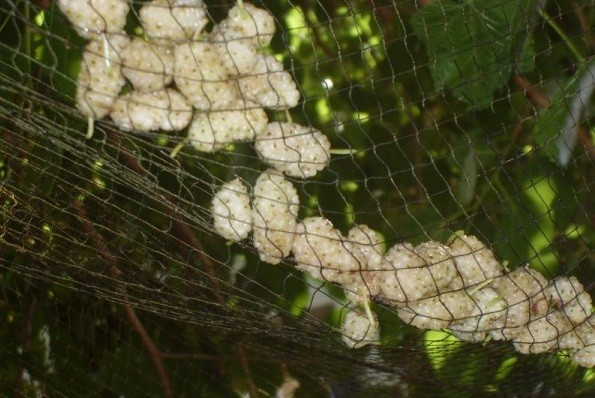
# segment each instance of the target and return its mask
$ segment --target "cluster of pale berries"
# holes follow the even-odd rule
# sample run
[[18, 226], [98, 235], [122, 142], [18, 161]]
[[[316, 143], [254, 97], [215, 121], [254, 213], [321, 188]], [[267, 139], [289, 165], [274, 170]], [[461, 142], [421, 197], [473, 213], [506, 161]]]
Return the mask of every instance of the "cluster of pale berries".
[[[456, 235], [447, 246], [432, 241], [415, 246], [405, 243], [397, 244], [385, 253], [379, 236], [366, 225], [357, 225], [345, 236], [323, 217], [310, 217], [298, 222], [299, 199], [295, 187], [283, 175], [302, 178], [312, 177], [329, 163], [329, 140], [317, 130], [288, 122], [269, 122], [263, 108], [286, 109], [296, 106], [300, 96], [292, 77], [275, 58], [264, 54], [261, 49], [269, 44], [276, 28], [271, 14], [248, 4], [239, 4], [231, 9], [227, 17], [206, 35], [202, 32], [209, 20], [202, 0], [153, 0], [142, 6], [139, 13], [145, 38], [129, 38], [123, 31], [129, 9], [128, 0], [59, 0], [59, 6], [82, 37], [92, 40], [85, 46], [76, 99], [78, 109], [92, 120], [109, 115], [122, 130], [173, 131], [188, 127], [188, 141], [199, 150], [210, 152], [218, 150], [233, 142], [254, 140], [259, 155], [272, 167], [258, 177], [251, 193], [239, 177], [222, 185], [212, 200], [214, 228], [223, 237], [232, 241], [244, 240], [252, 231], [254, 244], [262, 261], [276, 265], [292, 253], [297, 268], [317, 278], [341, 285], [350, 300], [365, 309], [364, 314], [354, 309], [346, 315], [343, 325], [343, 340], [350, 347], [357, 348], [380, 341], [378, 323], [368, 304], [372, 299], [393, 306], [404, 321], [421, 329], [448, 329], [460, 339], [475, 342], [491, 339], [512, 341], [521, 353], [539, 353], [566, 349], [576, 363], [588, 367], [595, 366], [595, 318], [591, 310], [591, 298], [575, 278], [561, 277], [548, 282], [539, 272], [524, 266], [507, 273], [489, 249], [473, 236]], [[133, 88], [130, 92], [120, 95], [127, 80]]]
[[592, 313], [592, 299], [575, 277], [559, 277], [549, 282], [538, 272], [525, 265], [508, 273], [485, 245], [473, 236], [455, 234], [447, 246], [434, 241], [422, 243], [414, 247], [407, 243], [396, 244], [384, 254], [383, 243], [377, 233], [365, 225], [355, 225], [345, 237], [324, 217], [310, 217], [298, 222], [297, 216], [299, 203], [296, 188], [277, 171], [270, 170], [261, 174], [255, 184], [252, 196], [239, 178], [224, 184], [212, 200], [215, 230], [224, 238], [235, 241], [245, 239], [253, 229], [253, 243], [263, 261], [276, 264], [292, 253], [297, 268], [316, 278], [341, 285], [350, 300], [364, 308], [366, 312], [355, 310], [348, 312], [343, 324], [343, 340], [349, 347], [356, 348], [379, 342], [379, 330], [376, 316], [370, 311], [369, 302], [374, 300], [393, 306], [405, 322], [421, 329], [447, 329], [464, 341], [479, 342], [489, 339], [512, 341], [519, 352], [536, 354], [566, 349], [576, 363], [588, 367], [595, 366], [595, 317]]
[[[144, 36], [130, 38], [124, 30], [130, 7], [128, 0], [59, 0], [58, 5], [81, 36], [90, 40], [85, 46], [77, 85], [76, 106], [92, 122], [108, 115], [120, 129], [127, 131], [179, 131], [188, 127], [187, 141], [199, 151], [214, 152], [234, 142], [254, 140], [256, 152], [269, 165], [293, 176], [308, 177], [328, 163], [329, 142], [318, 130], [293, 123], [269, 123], [264, 109], [286, 110], [299, 104], [300, 94], [291, 75], [276, 58], [263, 52], [275, 33], [275, 21], [268, 11], [240, 2], [230, 10], [227, 16], [209, 32], [203, 32], [209, 20], [203, 0], [153, 0], [143, 4], [138, 13]], [[124, 94], [127, 80], [132, 89]]]

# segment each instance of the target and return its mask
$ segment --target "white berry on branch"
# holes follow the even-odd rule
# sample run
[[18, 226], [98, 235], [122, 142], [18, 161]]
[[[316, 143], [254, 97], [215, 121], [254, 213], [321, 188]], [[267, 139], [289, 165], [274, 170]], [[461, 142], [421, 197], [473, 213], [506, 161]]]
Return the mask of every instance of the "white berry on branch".
[[301, 178], [308, 178], [313, 176], [328, 165], [330, 158], [330, 143], [327, 137], [314, 128], [287, 122], [272, 122], [261, 134], [257, 134], [255, 140], [255, 148], [259, 155], [266, 163], [289, 176]]
[[299, 200], [297, 192], [293, 185], [275, 170], [269, 170], [262, 173], [258, 178], [254, 187], [253, 200], [253, 218], [254, 222], [253, 243], [259, 254], [261, 260], [271, 264], [277, 264], [289, 255], [296, 235], [297, 216], [299, 204]]
[[87, 39], [97, 39], [100, 35], [110, 33], [116, 33], [121, 34], [126, 23], [126, 19], [129, 11], [129, 0], [58, 0], [58, 5], [60, 9], [66, 16], [80, 36]]
[[172, 82], [173, 76], [174, 57], [172, 47], [160, 45], [143, 40], [142, 38], [137, 37], [132, 39], [131, 43], [124, 48], [121, 55], [123, 64], [122, 71], [123, 74], [136, 90], [145, 91], [155, 91], [164, 88]]
[[248, 190], [239, 177], [222, 185], [213, 198], [211, 204], [211, 209], [214, 221], [214, 227], [216, 232], [225, 239], [233, 241], [239, 241], [246, 238], [252, 230], [252, 214]]
[[185, 97], [175, 90], [169, 88], [150, 92], [136, 91], [134, 90], [119, 97], [115, 102], [112, 108], [110, 115], [116, 125], [121, 129], [125, 131], [179, 131], [186, 127], [190, 122], [192, 115], [192, 109]]

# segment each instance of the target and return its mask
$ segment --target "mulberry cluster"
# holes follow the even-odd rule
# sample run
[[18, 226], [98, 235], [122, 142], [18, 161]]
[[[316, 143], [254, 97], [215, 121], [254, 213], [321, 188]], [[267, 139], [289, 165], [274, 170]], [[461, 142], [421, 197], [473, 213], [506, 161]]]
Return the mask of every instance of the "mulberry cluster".
[[[109, 115], [119, 128], [126, 131], [179, 131], [187, 128], [187, 141], [200, 152], [215, 152], [234, 142], [254, 141], [260, 157], [272, 167], [291, 176], [309, 178], [328, 165], [330, 142], [320, 131], [293, 123], [269, 123], [265, 109], [284, 110], [297, 106], [301, 96], [291, 74], [284, 70], [282, 63], [264, 51], [275, 34], [275, 20], [269, 12], [247, 3], [241, 3], [231, 8], [227, 16], [209, 32], [203, 31], [209, 21], [207, 10], [202, 0], [153, 0], [143, 4], [139, 12], [139, 20], [145, 36], [129, 38], [124, 29], [130, 6], [126, 0], [59, 0], [58, 5], [82, 37], [91, 40], [85, 47], [77, 86], [76, 103], [79, 110], [92, 121]], [[126, 92], [126, 81], [132, 91]]]
[[[372, 299], [396, 308], [401, 319], [411, 325], [421, 329], [450, 329], [454, 335], [465, 341], [480, 342], [490, 339], [512, 341], [517, 351], [526, 354], [534, 354], [566, 349], [574, 361], [585, 367], [595, 366], [595, 317], [592, 313], [592, 299], [575, 277], [558, 277], [550, 282], [538, 272], [525, 265], [508, 273], [491, 251], [475, 237], [457, 234], [448, 246], [432, 241], [413, 246], [407, 243], [396, 244], [384, 254], [377, 236], [366, 226], [355, 226], [345, 238], [324, 218], [306, 218], [297, 226], [297, 235], [292, 249], [298, 268], [317, 278], [340, 284], [350, 299], [357, 304], [365, 304]], [[376, 334], [374, 317], [369, 315], [367, 323], [362, 320], [354, 321], [359, 315], [349, 315], [343, 323], [344, 339], [348, 346], [356, 348], [372, 342], [369, 336], [364, 337], [361, 331], [366, 328]], [[357, 345], [350, 336], [360, 336]]]
[[284, 178], [282, 174], [275, 170], [271, 169], [260, 174], [255, 184], [253, 195], [249, 195], [247, 189], [239, 178], [224, 184], [215, 195], [212, 201], [211, 208], [214, 220], [215, 231], [221, 236], [231, 241], [239, 241], [247, 237], [253, 229], [253, 243], [259, 254], [261, 260], [271, 264], [277, 264], [289, 255], [295, 236], [299, 200], [297, 192], [292, 183]]
[[[559, 277], [550, 281], [526, 265], [508, 272], [485, 245], [475, 237], [458, 234], [446, 245], [432, 241], [419, 244], [397, 243], [385, 253], [383, 242], [375, 231], [364, 225], [357, 225], [345, 236], [326, 219], [314, 216], [298, 221], [299, 200], [297, 190], [285, 177], [310, 178], [325, 168], [330, 160], [330, 142], [319, 130], [290, 122], [269, 122], [265, 109], [286, 110], [299, 104], [300, 94], [292, 77], [277, 59], [263, 51], [275, 35], [275, 21], [268, 11], [241, 2], [230, 10], [227, 16], [209, 32], [203, 32], [209, 21], [207, 10], [202, 0], [154, 0], [144, 3], [139, 12], [144, 38], [127, 36], [124, 29], [130, 6], [126, 0], [59, 0], [58, 5], [82, 37], [89, 40], [84, 49], [76, 94], [76, 106], [89, 119], [99, 119], [109, 115], [119, 128], [126, 131], [179, 131], [188, 127], [188, 140], [198, 151], [215, 152], [237, 141], [252, 141], [261, 159], [271, 167], [259, 176], [251, 192], [241, 179], [237, 178], [222, 185], [212, 199], [211, 208], [215, 231], [227, 240], [240, 241], [251, 235], [261, 261], [276, 264], [292, 254], [297, 268], [314, 277], [340, 285], [354, 304], [365, 308], [366, 316], [356, 309], [348, 313], [342, 326], [343, 340], [352, 349], [379, 342], [378, 322], [368, 303], [374, 300], [394, 307], [405, 322], [421, 329], [449, 329], [462, 340], [478, 342], [490, 339], [511, 341], [519, 352], [529, 354], [566, 350], [575, 362], [586, 367], [595, 366], [595, 317], [592, 311], [592, 299], [575, 277]], [[123, 93], [127, 80], [132, 90]]]

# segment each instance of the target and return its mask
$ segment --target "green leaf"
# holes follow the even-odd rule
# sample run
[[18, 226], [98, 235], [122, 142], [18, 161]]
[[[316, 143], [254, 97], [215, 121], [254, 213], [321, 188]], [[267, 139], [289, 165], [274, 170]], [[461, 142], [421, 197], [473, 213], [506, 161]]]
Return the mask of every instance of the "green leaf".
[[568, 113], [568, 105], [577, 89], [578, 79], [579, 74], [577, 73], [568, 80], [564, 85], [553, 97], [550, 102], [550, 106], [542, 111], [539, 116], [534, 128], [532, 137], [535, 142], [552, 162], [557, 163], [557, 155], [558, 151], [555, 143], [555, 139], [559, 134], [561, 128]]
[[465, 206], [469, 204], [473, 198], [476, 186], [477, 178], [477, 162], [476, 157], [473, 151], [469, 151], [465, 157], [462, 167], [462, 171], [463, 177], [461, 183], [457, 192], [457, 199]]
[[425, 43], [429, 57], [429, 66], [436, 89], [448, 88], [460, 100], [479, 108], [487, 107], [491, 103], [494, 92], [505, 84], [515, 63], [515, 52], [518, 47], [519, 40], [524, 40], [525, 32], [521, 26], [533, 1], [521, 2], [506, 0], [469, 0], [462, 2], [444, 0], [435, 2], [419, 10], [412, 18], [411, 22], [414, 32]]
[[590, 64], [582, 64], [577, 71], [551, 99], [549, 107], [541, 112], [534, 129], [532, 137], [535, 142], [551, 161], [557, 164], [566, 165], [570, 158], [576, 137], [576, 132], [580, 117], [593, 92], [593, 70], [595, 70], [595, 61]]
[[530, 72], [534, 69], [535, 55], [535, 51], [534, 40], [529, 37], [523, 42], [518, 55], [517, 68], [518, 73], [525, 73]]

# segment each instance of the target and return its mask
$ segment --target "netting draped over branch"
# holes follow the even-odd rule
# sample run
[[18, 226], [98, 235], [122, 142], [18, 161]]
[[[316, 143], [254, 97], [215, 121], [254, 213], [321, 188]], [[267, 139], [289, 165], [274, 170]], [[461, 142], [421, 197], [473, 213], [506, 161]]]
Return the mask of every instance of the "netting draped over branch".
[[127, 396], [474, 396], [495, 393], [520, 396], [592, 394], [595, 338], [591, 298], [595, 276], [593, 265], [593, 73], [595, 11], [589, 1], [527, 2], [503, 0], [227, 2], [202, 0], [31, 0], [0, 3], [0, 204], [0, 360], [4, 365], [0, 395]]

